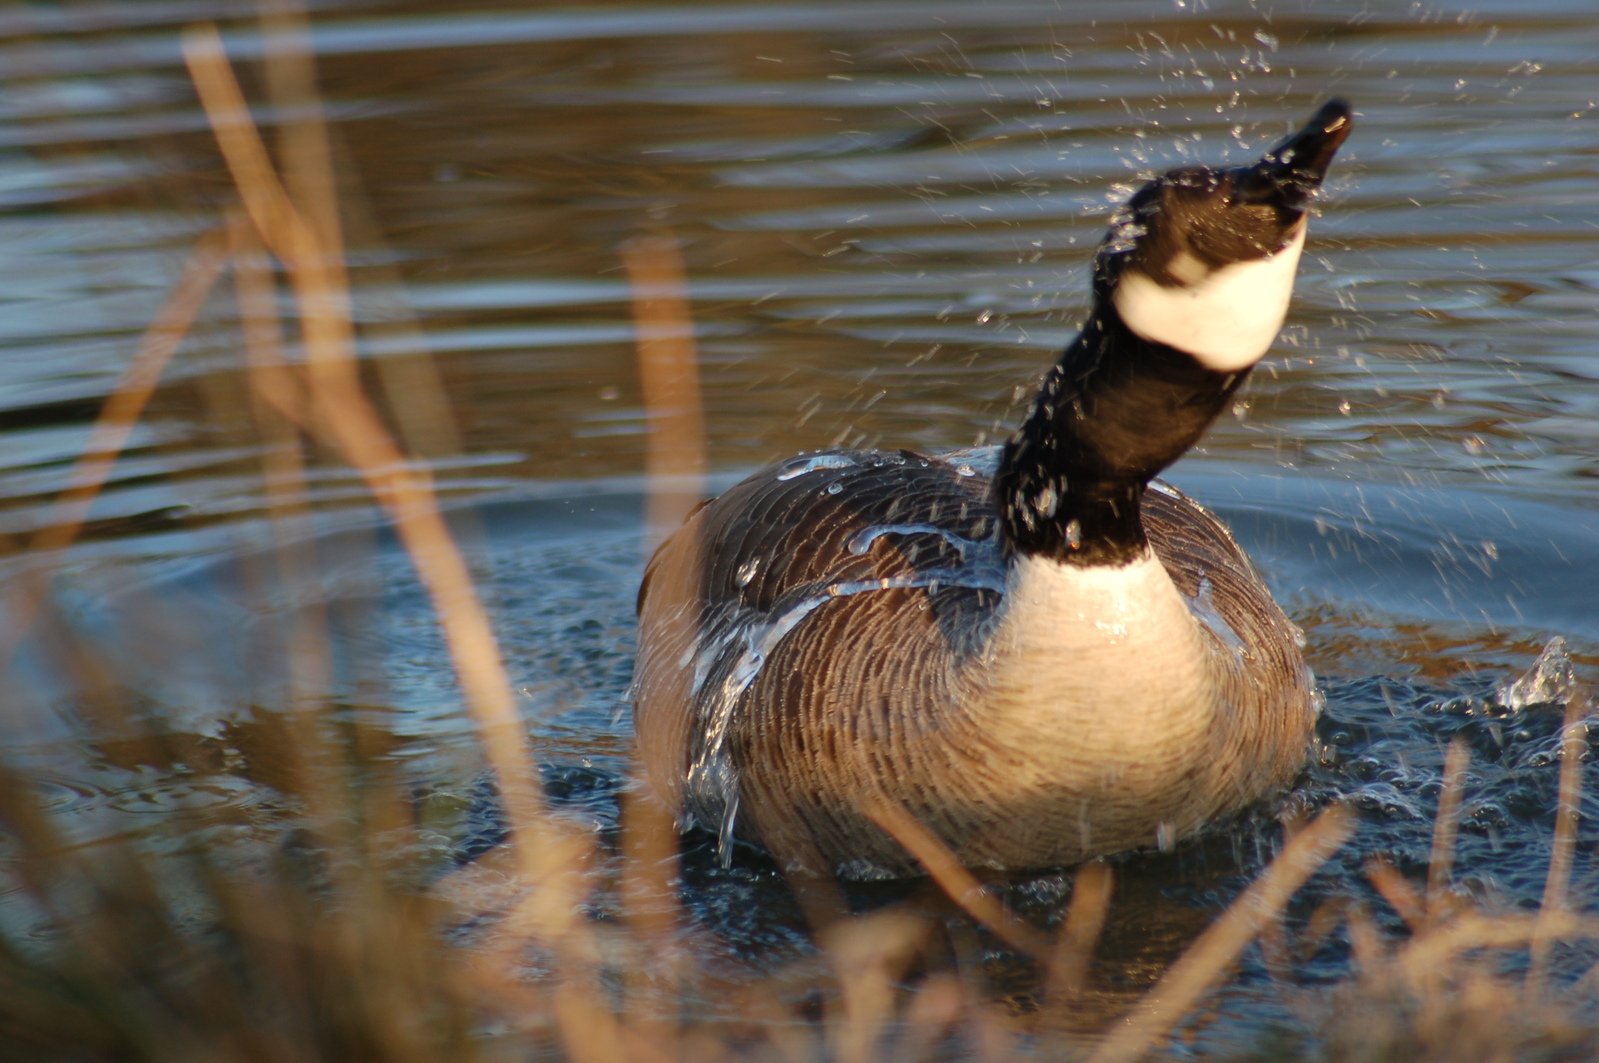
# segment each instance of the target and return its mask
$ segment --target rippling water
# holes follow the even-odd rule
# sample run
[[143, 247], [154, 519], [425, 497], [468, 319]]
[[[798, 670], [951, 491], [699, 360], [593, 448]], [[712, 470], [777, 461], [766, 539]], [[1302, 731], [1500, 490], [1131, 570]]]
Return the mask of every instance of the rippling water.
[[[1560, 709], [1496, 696], [1557, 635], [1589, 676], [1599, 657], [1599, 30], [1588, 0], [1472, 4], [1257, 2], [594, 4], [567, 9], [323, 0], [312, 37], [342, 181], [363, 358], [394, 424], [429, 464], [465, 535], [549, 776], [571, 812], [610, 832], [631, 729], [619, 705], [630, 673], [644, 430], [620, 247], [642, 233], [668, 231], [683, 245], [704, 382], [712, 465], [723, 480], [782, 454], [833, 444], [953, 448], [999, 439], [1086, 305], [1086, 259], [1113, 205], [1149, 172], [1190, 160], [1245, 160], [1336, 92], [1360, 115], [1312, 232], [1289, 327], [1234, 409], [1172, 477], [1230, 520], [1302, 627], [1329, 697], [1319, 751], [1298, 792], [1309, 804], [1352, 797], [1361, 831], [1312, 892], [1360, 894], [1362, 862], [1381, 853], [1409, 871], [1426, 862], [1445, 744], [1460, 734], [1474, 753], [1458, 865], [1465, 887], [1515, 906], [1537, 903], [1550, 848]], [[15, 754], [46, 780], [48, 800], [86, 839], [147, 831], [169, 813], [209, 802], [264, 832], [281, 808], [281, 711], [304, 693], [279, 666], [290, 617], [328, 605], [338, 632], [326, 684], [440, 804], [445, 834], [457, 829], [478, 766], [443, 647], [423, 596], [352, 474], [330, 459], [312, 468], [318, 569], [297, 581], [269, 568], [273, 536], [230, 301], [219, 293], [203, 310], [54, 584], [59, 626], [93, 638], [106, 676], [30, 641], [7, 677]], [[37, 562], [31, 538], [62, 518], [53, 504], [104, 400], [230, 187], [182, 66], [178, 29], [214, 18], [258, 99], [263, 38], [232, 2], [162, 1], [13, 8], [0, 20], [0, 564], [11, 577]], [[1131, 972], [1204, 924], [1270, 856], [1273, 834], [1248, 824], [1183, 851], [1127, 861], [1106, 949]], [[799, 920], [760, 870], [695, 870], [690, 902], [747, 956], [794, 947]], [[157, 752], [85, 709], [96, 683], [124, 686], [180, 739]], [[1219, 1005], [1224, 1039], [1274, 1021], [1247, 966]], [[1017, 883], [1012, 900], [1046, 919], [1058, 914], [1063, 879]], [[1592, 906], [1591, 828], [1584, 826], [1574, 883]], [[263, 105], [255, 117], [270, 129], [295, 116]], [[1330, 978], [1344, 961], [1323, 955], [1311, 974]]]

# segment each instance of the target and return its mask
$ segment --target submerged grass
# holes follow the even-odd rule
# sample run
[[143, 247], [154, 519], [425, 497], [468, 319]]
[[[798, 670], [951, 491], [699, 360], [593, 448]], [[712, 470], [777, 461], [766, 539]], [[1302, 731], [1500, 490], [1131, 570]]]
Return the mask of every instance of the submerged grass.
[[[1286, 930], [1287, 903], [1355, 829], [1353, 816], [1335, 807], [1290, 833], [1277, 858], [1130, 1008], [1090, 1004], [1096, 942], [1114, 904], [1111, 868], [1099, 862], [1080, 868], [1059, 930], [1022, 920], [901, 809], [874, 810], [965, 918], [938, 922], [902, 906], [856, 914], [827, 883], [793, 882], [818, 958], [735, 979], [702, 962], [693, 918], [682, 910], [677, 832], [660, 810], [631, 791], [624, 795], [620, 843], [606, 848], [546, 808], [493, 633], [422, 463], [409, 455], [388, 425], [408, 415], [378, 406], [358, 371], [329, 142], [313, 110], [271, 151], [256, 129], [214, 31], [188, 34], [184, 55], [234, 181], [237, 202], [197, 244], [188, 268], [101, 417], [56, 521], [32, 543], [33, 576], [7, 585], [8, 658], [23, 625], [53, 632], [51, 573], [65, 566], [90, 504], [200, 305], [231, 272], [253, 423], [262, 443], [261, 489], [280, 534], [273, 561], [285, 578], [316, 563], [297, 528], [308, 507], [305, 469], [316, 447], [354, 469], [402, 542], [434, 604], [483, 755], [504, 803], [505, 845], [441, 882], [427, 882], [416, 861], [430, 845], [406, 776], [330, 704], [327, 618], [309, 608], [274, 666], [288, 675], [289, 704], [271, 707], [284, 730], [286, 823], [264, 846], [223, 812], [179, 811], [153, 836], [80, 843], [25, 768], [0, 755], [6, 913], [0, 923], [0, 1028], [15, 1059], [604, 1060], [1035, 1058], [1134, 1059], [1160, 1053], [1255, 941], [1298, 1020], [1279, 1042], [1228, 1046], [1230, 1054], [1315, 1059], [1569, 1058], [1599, 1049], [1591, 1004], [1599, 974], [1572, 985], [1550, 976], [1548, 956], [1564, 942], [1599, 941], [1599, 925], [1567, 901], [1580, 777], [1579, 730], [1590, 705], [1580, 691], [1569, 704], [1553, 864], [1539, 912], [1487, 912], [1449, 888], [1466, 749], [1451, 749], [1425, 885], [1381, 864], [1367, 870], [1374, 891], [1406, 924], [1393, 934], [1358, 900], [1324, 907]], [[705, 459], [681, 269], [669, 239], [655, 234], [626, 251], [652, 433], [650, 534], [672, 527], [697, 496]], [[93, 732], [132, 735], [161, 763], [181, 762], [172, 726], [103, 674], [80, 709]], [[268, 16], [270, 92], [303, 103], [316, 97], [299, 13], [280, 4]], [[980, 965], [989, 939], [1030, 959], [1042, 988], [1024, 1015], [995, 1002]], [[1295, 960], [1324, 947], [1348, 948], [1351, 972], [1334, 987], [1301, 987], [1294, 977]], [[94, 646], [62, 636], [58, 654], [100, 676]]]

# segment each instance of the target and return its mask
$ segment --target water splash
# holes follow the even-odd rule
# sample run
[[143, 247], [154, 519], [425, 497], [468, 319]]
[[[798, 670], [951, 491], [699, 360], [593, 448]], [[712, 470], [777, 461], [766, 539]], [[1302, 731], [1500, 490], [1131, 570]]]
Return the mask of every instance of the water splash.
[[819, 470], [851, 468], [859, 464], [854, 456], [834, 452], [824, 452], [811, 455], [802, 455], [792, 459], [780, 466], [776, 474], [776, 480], [785, 481]]
[[1548, 641], [1530, 669], [1515, 680], [1500, 687], [1497, 693], [1501, 703], [1510, 709], [1523, 709], [1538, 705], [1564, 705], [1575, 694], [1578, 684], [1575, 667], [1568, 653], [1565, 639], [1557, 635]]
[[940, 537], [959, 554], [963, 562], [978, 541], [960, 535], [948, 529], [926, 523], [904, 523], [879, 525], [866, 528], [852, 536], [846, 547], [850, 554], [857, 556], [866, 555], [876, 541], [885, 536], [935, 535]]
[[1242, 658], [1247, 653], [1247, 645], [1221, 613], [1215, 602], [1213, 584], [1208, 576], [1202, 574], [1195, 595], [1189, 598], [1187, 604], [1191, 615], [1215, 638], [1218, 645], [1237, 658]]
[[[1003, 448], [999, 445], [987, 444], [948, 452], [939, 456], [940, 461], [954, 467], [958, 475], [965, 477], [980, 475], [990, 479], [997, 475]], [[1029, 396], [1026, 388], [1021, 395], [1015, 396], [1014, 401], [1020, 401]]]
[[717, 833], [718, 859], [721, 867], [725, 870], [731, 867], [733, 844], [739, 807], [739, 794], [736, 777], [733, 773], [729, 771], [730, 783], [724, 790], [724, 809]]
[[741, 587], [746, 587], [753, 581], [759, 570], [761, 560], [759, 556], [753, 556], [741, 564], [735, 574], [736, 583]]
[[[997, 524], [986, 538], [968, 538], [930, 524], [884, 524], [861, 530], [850, 541], [847, 547], [852, 554], [863, 556], [877, 539], [887, 535], [936, 534], [957, 551], [956, 563], [887, 577], [834, 581], [764, 612], [730, 601], [702, 621], [701, 637], [688, 654], [694, 666], [693, 697], [701, 718], [686, 776], [687, 817], [690, 822], [717, 830], [721, 858], [727, 861], [735, 832], [739, 794], [738, 775], [727, 745], [735, 712], [768, 660], [781, 644], [814, 610], [836, 599], [884, 591], [962, 587], [1004, 594], [1006, 573]], [[801, 464], [834, 455], [813, 455]]]

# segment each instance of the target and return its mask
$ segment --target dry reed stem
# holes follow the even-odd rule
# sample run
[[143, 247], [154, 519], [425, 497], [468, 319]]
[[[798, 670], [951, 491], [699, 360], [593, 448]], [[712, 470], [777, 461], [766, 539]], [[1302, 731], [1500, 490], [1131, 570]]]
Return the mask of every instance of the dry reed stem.
[[1343, 844], [1354, 828], [1350, 817], [1342, 808], [1332, 807], [1287, 841], [1281, 853], [1242, 895], [1180, 957], [1149, 992], [1139, 1010], [1100, 1044], [1090, 1059], [1096, 1063], [1136, 1060], [1150, 1051], [1234, 963], [1262, 925], [1277, 916], [1293, 894]]
[[1410, 932], [1417, 933], [1427, 925], [1427, 910], [1425, 897], [1400, 873], [1384, 860], [1376, 858], [1366, 861], [1365, 870], [1368, 879], [1377, 891], [1402, 918]]
[[1113, 888], [1113, 873], [1107, 864], [1096, 860], [1082, 866], [1076, 874], [1071, 898], [1062, 929], [1050, 957], [1043, 996], [1045, 1001], [1069, 1001], [1080, 995], [1086, 984], [1088, 968], [1108, 912]]
[[1358, 902], [1352, 902], [1346, 918], [1346, 923], [1353, 965], [1368, 977], [1374, 977], [1385, 968], [1391, 952], [1381, 932], [1365, 907]]
[[[1430, 852], [1427, 883], [1424, 896], [1418, 901], [1412, 888], [1391, 868], [1384, 866], [1383, 870], [1393, 879], [1377, 886], [1385, 897], [1399, 897], [1403, 886], [1404, 904], [1422, 909], [1418, 912], [1401, 910], [1410, 926], [1436, 927], [1451, 916], [1445, 909], [1445, 896], [1449, 886], [1458, 826], [1458, 816], [1469, 758], [1469, 750], [1463, 737], [1456, 737], [1447, 748]], [[1444, 1020], [1451, 1002], [1449, 994], [1443, 991], [1445, 972], [1435, 970], [1423, 976], [1428, 981], [1418, 989], [1421, 1005], [1421, 1022], [1425, 1025], [1436, 1025]]]
[[[268, 506], [282, 551], [288, 551], [290, 542], [283, 528], [291, 521], [305, 521], [311, 514], [306, 487], [306, 471], [299, 432], [308, 424], [308, 401], [303, 384], [284, 355], [284, 332], [272, 277], [263, 260], [267, 251], [255, 238], [246, 219], [230, 210], [227, 223], [235, 293], [244, 345], [246, 368], [258, 429], [268, 444], [263, 454], [264, 478]], [[326, 692], [325, 667], [317, 678], [304, 684], [307, 694]], [[310, 543], [295, 543], [300, 550], [311, 551]], [[326, 646], [319, 646], [314, 656], [325, 657]], [[285, 573], [285, 579], [291, 579], [299, 571]]]
[[[340, 198], [333, 128], [328, 127], [309, 42], [305, 0], [263, 0], [260, 19], [265, 50], [265, 91], [282, 114], [306, 116], [279, 124], [278, 148], [285, 165], [284, 181], [294, 200], [320, 236], [325, 247], [343, 246], [343, 224], [347, 218], [350, 228], [369, 241], [377, 229], [358, 197]], [[457, 453], [461, 446], [439, 370], [431, 357], [408, 306], [398, 300], [384, 308], [386, 321], [367, 330], [371, 333], [403, 335], [415, 357], [377, 359], [372, 365], [399, 433], [413, 454]], [[364, 272], [376, 273], [387, 286], [399, 289], [399, 278], [393, 267], [380, 262], [364, 265]]]
[[438, 508], [428, 476], [396, 448], [361, 387], [357, 373], [347, 282], [339, 249], [327, 246], [298, 210], [277, 177], [213, 27], [205, 26], [185, 31], [182, 52], [245, 209], [264, 244], [285, 264], [296, 297], [316, 429], [335, 444], [389, 515], [436, 609], [480, 742], [498, 781], [511, 831], [510, 842], [523, 874], [542, 887], [530, 893], [530, 907], [519, 914], [527, 929], [548, 940], [560, 937], [577, 919], [576, 883], [567, 882], [576, 856], [571, 839], [559, 840], [546, 818], [532, 769], [532, 758], [492, 630], [463, 559]]
[[1442, 915], [1440, 908], [1443, 896], [1449, 885], [1458, 827], [1458, 817], [1470, 755], [1464, 738], [1456, 737], [1447, 748], [1443, 772], [1443, 783], [1436, 814], [1429, 863], [1426, 906], [1429, 917], [1435, 919]]
[[901, 807], [884, 799], [865, 811], [876, 825], [887, 833], [926, 869], [932, 879], [951, 900], [975, 920], [988, 928], [1013, 948], [1036, 959], [1045, 960], [1051, 955], [1051, 943], [1047, 937], [1011, 914], [998, 899], [987, 893], [975, 877], [936, 836]]
[[1348, 897], [1336, 897], [1322, 902], [1314, 909], [1292, 945], [1292, 957], [1302, 961], [1311, 959], [1340, 928], [1346, 925], [1356, 907], [1355, 901]]
[[[56, 499], [54, 520], [33, 536], [27, 548], [34, 555], [62, 550], [78, 539], [92, 506], [154, 392], [162, 374], [227, 265], [227, 232], [217, 227], [202, 234], [189, 252], [179, 280], [142, 336], [135, 353], [102, 406], [85, 445], [68, 476], [69, 487]], [[41, 571], [31, 573], [10, 589], [13, 598], [11, 619], [5, 639], [0, 644], [0, 672], [12, 658], [22, 635], [32, 624], [46, 591], [48, 576]]]
[[[683, 522], [704, 491], [705, 448], [698, 362], [681, 257], [676, 241], [666, 234], [656, 234], [629, 241], [621, 250], [629, 281], [642, 404], [648, 428], [645, 452], [646, 497], [645, 502], [646, 556]], [[624, 802], [622, 832], [625, 858], [621, 888], [628, 921], [644, 942], [675, 952], [669, 939], [680, 918], [671, 881], [677, 865], [676, 826], [667, 811], [637, 788]], [[682, 972], [667, 952], [657, 974], [674, 991]], [[676, 1026], [649, 1019], [645, 1028], [670, 1046], [676, 1044]], [[631, 995], [642, 989], [642, 971], [627, 975]], [[690, 585], [697, 584], [697, 571], [691, 575]]]
[[[676, 827], [667, 811], [636, 786], [624, 793], [621, 812], [622, 869], [619, 887], [621, 906], [626, 923], [643, 955], [643, 962], [631, 963], [623, 974], [625, 994], [632, 1001], [638, 1001], [650, 984], [660, 985], [668, 995], [675, 994], [682, 978], [680, 950], [673, 938], [681, 918], [674, 883], [678, 855]], [[678, 1032], [677, 1023], [656, 1019], [652, 1013], [632, 1024], [669, 1055], [677, 1055]]]
[[587, 992], [570, 983], [563, 983], [554, 989], [554, 1012], [564, 1031], [582, 1031], [580, 1036], [566, 1036], [563, 1040], [569, 1058], [579, 1063], [614, 1063], [639, 1057], [624, 1050], [622, 1031], [608, 1009], [594, 1006], [594, 1002]]
[[282, 112], [300, 117], [277, 126], [283, 180], [296, 209], [315, 230], [324, 248], [344, 247], [335, 174], [322, 99], [317, 82], [303, 0], [260, 0], [259, 18], [264, 46], [264, 70], [267, 95]]
[[1569, 693], [1563, 722], [1557, 810], [1550, 861], [1539, 913], [1539, 925], [1531, 944], [1531, 963], [1528, 977], [1530, 986], [1541, 986], [1544, 977], [1548, 947], [1556, 935], [1545, 919], [1565, 911], [1579, 816], [1582, 762], [1586, 733], [1584, 714], [1590, 708], [1585, 684], [1579, 681]]
[[697, 357], [683, 267], [677, 242], [668, 235], [654, 234], [629, 241], [622, 253], [630, 284], [643, 405], [648, 425], [645, 468], [649, 494], [646, 503], [647, 550], [651, 551], [680, 525], [703, 496], [706, 465], [704, 423]]
[[1466, 913], [1446, 924], [1416, 937], [1399, 950], [1394, 959], [1394, 970], [1412, 985], [1423, 985], [1432, 973], [1447, 969], [1450, 962], [1462, 953], [1475, 950], [1531, 947], [1540, 937], [1548, 940], [1599, 941], [1599, 920], [1556, 909], [1526, 915], [1515, 913]]
[[904, 1060], [922, 1060], [934, 1058], [934, 1049], [940, 1038], [946, 1035], [959, 1020], [965, 1008], [965, 997], [962, 985], [951, 973], [942, 972], [927, 978], [919, 988], [905, 1011], [902, 1022], [904, 1034], [896, 1048], [895, 1057]]
[[833, 1049], [831, 1055], [843, 1063], [873, 1063], [882, 1058], [880, 1043], [893, 1014], [898, 990], [896, 981], [912, 958], [919, 953], [928, 928], [922, 920], [901, 911], [889, 910], [833, 924], [820, 940], [839, 983], [842, 1019], [828, 1022], [827, 1035]]
[[[266, 445], [262, 451], [262, 474], [267, 510], [276, 540], [274, 559], [278, 577], [284, 586], [309, 586], [317, 566], [315, 543], [295, 535], [291, 528], [310, 519], [305, 462], [297, 426], [304, 424], [306, 398], [283, 355], [284, 334], [273, 280], [263, 261], [266, 254], [243, 215], [232, 209], [227, 222], [235, 295], [244, 343], [247, 374], [257, 427]], [[290, 710], [283, 719], [295, 736], [286, 746], [313, 830], [334, 852], [356, 852], [357, 846], [343, 791], [327, 760], [327, 744], [314, 716], [297, 710], [324, 700], [331, 687], [332, 665], [326, 612], [321, 601], [304, 602], [288, 634], [286, 657]], [[345, 889], [350, 888], [343, 860], [331, 862]]]

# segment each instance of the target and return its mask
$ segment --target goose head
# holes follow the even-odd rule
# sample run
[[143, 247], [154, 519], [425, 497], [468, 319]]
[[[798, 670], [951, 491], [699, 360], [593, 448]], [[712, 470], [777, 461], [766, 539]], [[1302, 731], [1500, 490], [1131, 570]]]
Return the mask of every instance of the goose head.
[[1146, 183], [1118, 212], [1093, 261], [1094, 307], [1085, 328], [1046, 375], [1029, 416], [1007, 444], [995, 482], [1008, 548], [1079, 564], [1119, 564], [1141, 556], [1146, 546], [1137, 507], [1144, 486], [1194, 444], [1270, 346], [1283, 325], [1305, 236], [1307, 214], [1335, 154], [1352, 129], [1352, 111], [1344, 101], [1326, 103], [1304, 127], [1275, 145], [1252, 165], [1232, 168], [1182, 167]]
[[1352, 129], [1352, 111], [1343, 100], [1326, 103], [1304, 127], [1282, 140], [1251, 165], [1236, 168], [1186, 167], [1171, 170], [1146, 184], [1118, 211], [1093, 263], [1096, 304], [1112, 307], [1134, 335], [1184, 351], [1209, 369], [1231, 373], [1251, 367], [1266, 353], [1284, 321], [1306, 229], [1306, 215], [1334, 156]]

